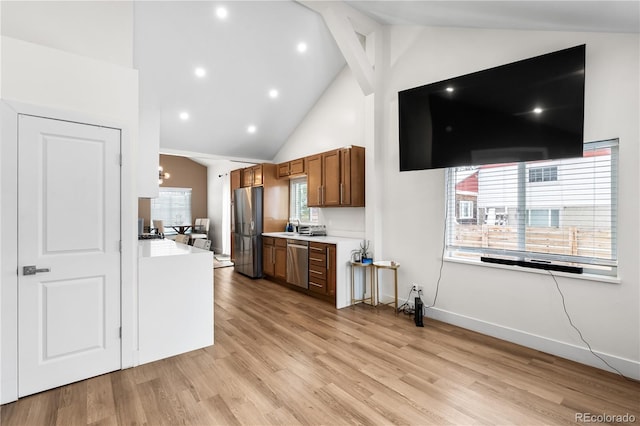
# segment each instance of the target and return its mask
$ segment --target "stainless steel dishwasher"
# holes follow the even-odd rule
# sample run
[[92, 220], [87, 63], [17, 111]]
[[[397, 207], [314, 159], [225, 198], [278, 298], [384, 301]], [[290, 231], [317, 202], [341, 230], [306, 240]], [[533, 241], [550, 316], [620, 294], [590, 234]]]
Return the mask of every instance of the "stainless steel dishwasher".
[[308, 242], [299, 240], [287, 240], [287, 266], [286, 279], [287, 283], [295, 285], [304, 288], [308, 288]]

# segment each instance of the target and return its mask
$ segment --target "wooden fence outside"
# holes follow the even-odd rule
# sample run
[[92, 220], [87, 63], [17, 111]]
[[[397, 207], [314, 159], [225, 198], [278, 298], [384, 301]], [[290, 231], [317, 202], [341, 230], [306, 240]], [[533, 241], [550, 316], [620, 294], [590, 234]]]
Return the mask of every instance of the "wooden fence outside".
[[[587, 230], [576, 227], [557, 228], [541, 227], [527, 227], [525, 235], [526, 250], [532, 252], [592, 257], [611, 259], [612, 236], [610, 231], [594, 230]], [[513, 250], [519, 250], [518, 243], [517, 227], [513, 226], [478, 225], [460, 225], [456, 226], [455, 242], [457, 246]]]

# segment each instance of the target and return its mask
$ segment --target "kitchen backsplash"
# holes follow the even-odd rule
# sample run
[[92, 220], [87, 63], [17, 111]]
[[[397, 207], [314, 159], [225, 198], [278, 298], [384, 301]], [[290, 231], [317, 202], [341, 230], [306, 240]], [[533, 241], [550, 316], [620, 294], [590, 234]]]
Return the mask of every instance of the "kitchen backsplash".
[[319, 222], [326, 226], [328, 235], [353, 238], [365, 238], [365, 208], [347, 208], [343, 207], [341, 208], [321, 208], [319, 215]]

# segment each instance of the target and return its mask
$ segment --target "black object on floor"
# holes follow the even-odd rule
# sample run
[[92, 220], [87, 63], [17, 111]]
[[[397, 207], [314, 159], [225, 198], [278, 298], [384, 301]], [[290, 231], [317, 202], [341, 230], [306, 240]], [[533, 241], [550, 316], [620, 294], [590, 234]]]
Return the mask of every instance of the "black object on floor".
[[414, 316], [415, 323], [417, 327], [424, 327], [423, 320], [423, 303], [420, 297], [415, 297], [415, 318]]

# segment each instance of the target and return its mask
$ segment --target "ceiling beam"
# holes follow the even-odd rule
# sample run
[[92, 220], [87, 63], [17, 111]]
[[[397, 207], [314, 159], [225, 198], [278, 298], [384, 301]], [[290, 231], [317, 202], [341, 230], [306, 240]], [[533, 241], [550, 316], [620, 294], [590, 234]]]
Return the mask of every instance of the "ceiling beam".
[[[368, 37], [372, 38], [374, 33], [380, 28], [380, 24], [365, 15], [342, 2], [328, 1], [314, 1], [300, 0], [299, 3], [321, 14], [326, 24], [365, 95], [373, 94], [374, 88], [375, 56], [371, 62], [366, 51], [366, 41]], [[365, 46], [361, 43], [358, 35], [365, 37]]]

